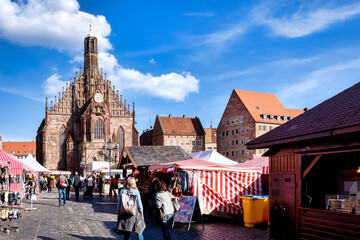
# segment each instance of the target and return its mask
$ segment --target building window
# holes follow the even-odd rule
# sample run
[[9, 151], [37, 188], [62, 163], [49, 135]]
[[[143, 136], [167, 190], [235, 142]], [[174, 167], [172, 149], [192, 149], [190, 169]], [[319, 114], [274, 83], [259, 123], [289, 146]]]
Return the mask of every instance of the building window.
[[124, 139], [125, 134], [123, 133], [125, 133], [124, 129], [120, 126], [117, 133], [117, 136], [119, 144], [119, 150], [122, 151], [122, 148], [123, 150], [125, 140]]
[[273, 121], [274, 120], [274, 116], [272, 115], [270, 115], [270, 120]]
[[286, 122], [287, 121], [287, 117], [285, 115], [284, 117], [284, 121]]
[[238, 123], [238, 119], [236, 117], [235, 122], [236, 125]]
[[262, 129], [262, 125], [259, 125], [259, 131], [263, 130]]
[[263, 127], [263, 131], [267, 131], [267, 126], [265, 124]]
[[196, 141], [194, 139], [192, 142], [192, 146], [196, 146]]
[[234, 130], [231, 130], [231, 135], [234, 135]]
[[234, 123], [233, 119], [232, 121], [231, 119], [231, 125], [235, 124]]
[[225, 132], [222, 132], [222, 136], [224, 137], [225, 136]]
[[32, 151], [33, 154], [35, 154], [35, 151]]
[[235, 129], [235, 133], [237, 136], [238, 133], [238, 129]]
[[270, 131], [274, 128], [272, 126], [269, 126], [269, 131]]
[[21, 151], [18, 151], [19, 154], [21, 154]]
[[28, 151], [25, 151], [26, 154], [28, 154]]
[[242, 135], [244, 132], [244, 128], [242, 126], [240, 130], [241, 132]]
[[225, 145], [223, 141], [221, 144], [221, 147], [225, 147], [223, 146]]
[[177, 146], [177, 140], [173, 140], [173, 145], [176, 146]]
[[264, 121], [265, 120], [267, 120], [267, 115], [265, 113], [263, 116]]
[[243, 117], [240, 117], [239, 122], [242, 123], [243, 121]]
[[281, 117], [279, 116], [277, 116], [277, 121], [281, 121]]
[[238, 145], [238, 141], [239, 142], [237, 138], [235, 141], [235, 145]]
[[226, 152], [226, 156], [229, 156], [229, 154], [230, 153]]
[[99, 119], [95, 122], [94, 137], [96, 139], [103, 139], [105, 138], [104, 129], [104, 125], [101, 119]]
[[190, 141], [188, 140], [186, 140], [186, 145], [189, 146], [190, 145]]
[[231, 146], [234, 146], [234, 140], [231, 141]]
[[225, 142], [225, 147], [228, 147], [228, 142]]
[[234, 156], [234, 151], [231, 151], [231, 156]]
[[167, 146], [170, 146], [171, 144], [171, 140], [167, 140]]
[[180, 140], [180, 145], [184, 145], [183, 140]]
[[292, 120], [293, 118], [294, 117], [289, 117], [289, 120]]
[[227, 122], [227, 126], [229, 126], [230, 122], [228, 120]]
[[238, 151], [236, 149], [235, 153], [235, 156], [238, 156]]
[[244, 139], [242, 137], [241, 140], [240, 139], [242, 146], [244, 143]]
[[241, 150], [241, 155], [244, 155], [245, 153], [245, 151], [243, 150]]
[[226, 131], [226, 136], [228, 136], [228, 131]]
[[198, 140], [198, 146], [202, 146], [202, 140]]

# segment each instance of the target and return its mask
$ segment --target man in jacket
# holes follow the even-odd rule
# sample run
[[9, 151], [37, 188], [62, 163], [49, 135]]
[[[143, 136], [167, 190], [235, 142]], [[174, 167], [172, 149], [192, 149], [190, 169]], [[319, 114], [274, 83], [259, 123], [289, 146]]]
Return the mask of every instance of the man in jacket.
[[60, 175], [58, 179], [57, 180], [56, 185], [58, 189], [59, 195], [59, 208], [61, 205], [61, 200], [63, 196], [63, 207], [66, 203], [66, 188], [68, 184], [67, 178], [62, 174], [64, 173], [60, 173]]
[[75, 192], [76, 201], [80, 200], [79, 199], [79, 193], [81, 186], [82, 182], [80, 176], [79, 177], [78, 172], [75, 172], [75, 176], [74, 174], [72, 182]]

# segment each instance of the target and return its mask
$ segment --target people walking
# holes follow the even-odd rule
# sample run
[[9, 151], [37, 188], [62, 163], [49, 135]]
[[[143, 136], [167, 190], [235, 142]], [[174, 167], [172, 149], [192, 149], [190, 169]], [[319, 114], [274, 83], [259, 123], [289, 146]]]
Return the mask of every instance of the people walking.
[[82, 182], [80, 176], [79, 177], [78, 172], [75, 172], [75, 175], [73, 177], [72, 182], [75, 193], [75, 200], [78, 201], [79, 199], [79, 193], [81, 186]]
[[[130, 233], [135, 230], [138, 240], [143, 240], [143, 232], [145, 228], [144, 215], [143, 211], [143, 207], [139, 190], [137, 189], [136, 182], [135, 178], [129, 177], [124, 184], [124, 188], [120, 191], [119, 195], [119, 199], [117, 208], [118, 222], [117, 230], [124, 232], [124, 240], [130, 240]], [[134, 214], [130, 214], [128, 211], [131, 206], [136, 208]]]
[[151, 182], [149, 186], [147, 196], [149, 201], [149, 205], [150, 211], [151, 216], [155, 216], [156, 209], [155, 202], [155, 197], [157, 192], [156, 187], [159, 183], [159, 179], [156, 177], [154, 177]]
[[40, 193], [44, 191], [45, 191], [46, 185], [46, 181], [43, 176], [40, 176], [40, 181], [39, 179], [40, 187]]
[[93, 197], [93, 192], [95, 181], [92, 175], [89, 175], [88, 179], [87, 180], [87, 190], [89, 198], [90, 199], [94, 198]]
[[114, 193], [114, 197], [117, 198], [118, 184], [118, 179], [116, 178], [111, 178], [110, 184], [111, 186], [110, 196], [112, 196], [112, 190]]
[[68, 184], [66, 188], [66, 200], [69, 200], [70, 198], [70, 192], [72, 185], [72, 181], [70, 177], [66, 180], [68, 180]]
[[63, 197], [63, 205], [67, 204], [66, 203], [66, 188], [68, 184], [67, 178], [62, 174], [64, 173], [60, 173], [60, 175], [58, 179], [57, 180], [56, 185], [58, 189], [59, 195], [59, 208], [61, 205], [61, 201]]
[[52, 190], [52, 180], [49, 174], [47, 177], [47, 186], [48, 192], [51, 192]]
[[99, 192], [99, 196], [102, 197], [103, 183], [103, 179], [101, 175], [101, 173], [98, 177], [97, 182], [97, 187]]
[[170, 233], [168, 228], [171, 225], [174, 212], [174, 209], [173, 204], [171, 199], [174, 198], [172, 194], [168, 191], [168, 187], [163, 181], [159, 181], [161, 182], [157, 185], [157, 191], [155, 199], [155, 203], [160, 212], [160, 224], [162, 231], [164, 240], [170, 240]]

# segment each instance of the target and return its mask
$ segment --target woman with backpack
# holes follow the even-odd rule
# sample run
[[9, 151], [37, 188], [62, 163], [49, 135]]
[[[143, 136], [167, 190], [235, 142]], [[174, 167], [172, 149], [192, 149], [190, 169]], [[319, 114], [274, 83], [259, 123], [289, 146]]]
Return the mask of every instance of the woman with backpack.
[[124, 232], [124, 240], [130, 239], [130, 234], [133, 230], [136, 232], [138, 240], [143, 240], [143, 232], [145, 228], [144, 215], [143, 211], [143, 207], [139, 190], [137, 188], [136, 181], [134, 177], [129, 177], [124, 184], [124, 188], [120, 190], [118, 205], [117, 209], [118, 221], [117, 231]]
[[160, 220], [159, 218], [161, 229], [162, 229], [163, 237], [164, 240], [170, 240], [170, 233], [168, 229], [172, 222], [172, 220], [174, 213], [174, 208], [173, 203], [171, 199], [175, 197], [168, 191], [168, 188], [166, 184], [162, 181], [161, 180], [157, 186], [156, 185], [157, 192], [155, 196], [155, 204], [158, 209], [159, 209], [160, 213]]

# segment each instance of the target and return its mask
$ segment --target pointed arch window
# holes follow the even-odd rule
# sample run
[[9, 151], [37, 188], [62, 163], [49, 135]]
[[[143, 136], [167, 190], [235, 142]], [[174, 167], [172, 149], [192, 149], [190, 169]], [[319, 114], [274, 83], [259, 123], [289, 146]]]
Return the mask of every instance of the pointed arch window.
[[66, 130], [64, 126], [62, 126], [59, 132], [59, 162], [62, 162], [66, 160], [66, 143], [65, 145], [66, 137]]
[[101, 119], [98, 119], [95, 123], [94, 134], [94, 138], [97, 139], [103, 139], [105, 138], [104, 129], [104, 125]]
[[119, 149], [121, 152], [124, 146], [125, 138], [124, 140], [125, 136], [124, 138], [125, 134], [123, 133], [125, 133], [123, 128], [121, 127], [120, 126], [117, 133], [117, 137], [119, 142]]

